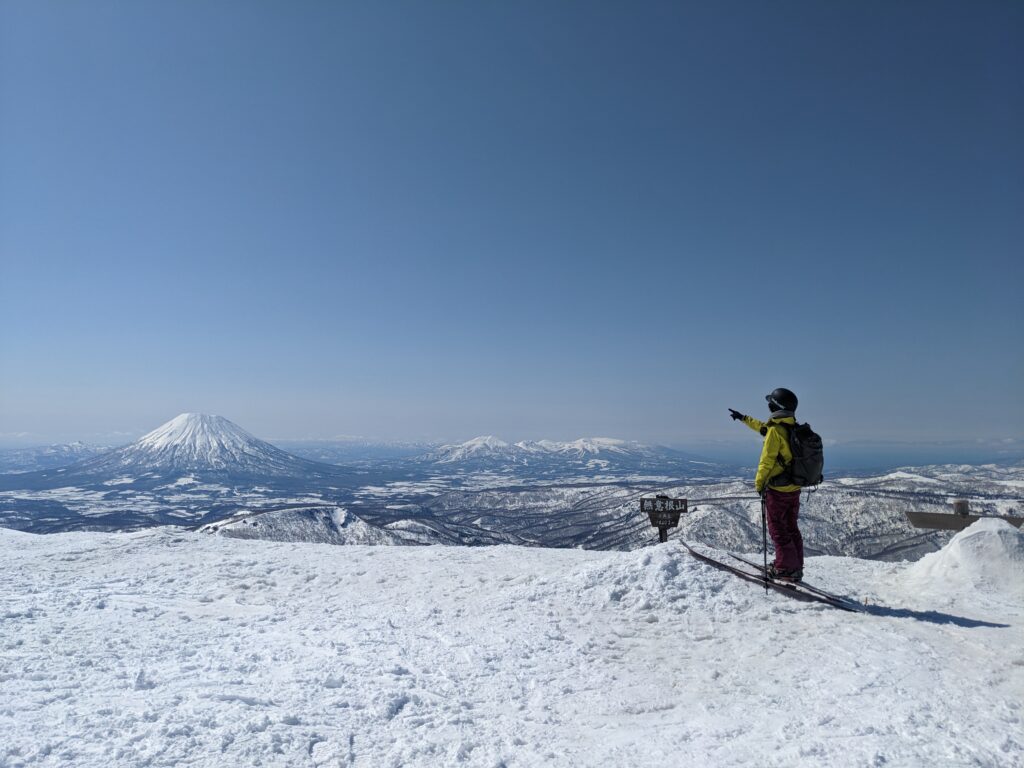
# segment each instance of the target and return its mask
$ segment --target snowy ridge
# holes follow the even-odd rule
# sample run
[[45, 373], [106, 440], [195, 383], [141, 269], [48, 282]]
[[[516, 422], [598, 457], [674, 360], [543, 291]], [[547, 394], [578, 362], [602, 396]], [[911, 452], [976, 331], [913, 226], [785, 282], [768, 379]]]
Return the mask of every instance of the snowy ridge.
[[200, 533], [215, 534], [236, 538], [289, 542], [313, 542], [337, 545], [393, 545], [411, 543], [427, 543], [398, 536], [382, 528], [370, 525], [341, 507], [307, 505], [264, 512], [255, 511], [236, 515], [231, 518], [202, 526], [198, 529]]
[[[61, 534], [38, 537], [0, 529], [0, 591], [9, 597], [1, 609], [0, 764], [35, 768], [70, 759], [77, 768], [109, 768], [113, 765], [422, 766], [644, 766], [649, 768], [779, 766], [1021, 766], [1024, 746], [1020, 733], [1024, 604], [997, 585], [982, 595], [952, 589], [948, 570], [925, 582], [903, 583], [910, 566], [821, 556], [806, 561], [809, 579], [872, 607], [867, 614], [851, 614], [773, 594], [702, 564], [674, 543], [629, 553], [495, 547], [336, 547], [238, 539], [156, 528], [133, 534]], [[967, 566], [1004, 548], [987, 531], [971, 528], [956, 540], [980, 539], [957, 556]]]
[[611, 438], [582, 438], [569, 442], [559, 442], [544, 440], [533, 442], [524, 442], [516, 444], [526, 450], [534, 450], [539, 449], [546, 452], [582, 456], [589, 454], [595, 455], [605, 453], [623, 454], [632, 453], [645, 454], [649, 452], [648, 447], [638, 443]]
[[515, 447], [493, 436], [481, 436], [459, 444], [445, 445], [425, 456], [426, 460], [438, 463], [453, 463], [480, 458], [514, 458], [516, 451]]
[[445, 445], [426, 456], [427, 460], [442, 464], [454, 463], [479, 459], [504, 459], [514, 463], [540, 457], [565, 458], [579, 458], [611, 454], [622, 456], [648, 457], [654, 454], [654, 449], [640, 443], [610, 438], [583, 438], [568, 442], [544, 440], [509, 443], [494, 436], [480, 436], [459, 444]]

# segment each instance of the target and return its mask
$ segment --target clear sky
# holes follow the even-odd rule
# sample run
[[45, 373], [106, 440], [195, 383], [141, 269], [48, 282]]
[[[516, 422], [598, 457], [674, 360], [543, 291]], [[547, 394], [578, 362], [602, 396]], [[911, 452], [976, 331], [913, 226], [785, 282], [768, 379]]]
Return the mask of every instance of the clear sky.
[[241, 2], [62, 2], [6, 0], [0, 4], [0, 435], [55, 440], [141, 433], [186, 410], [222, 414], [262, 437], [464, 438], [491, 433], [511, 439], [597, 435], [680, 443], [733, 437], [726, 408], [761, 414], [767, 390], [785, 385], [801, 396], [800, 416], [832, 440], [1024, 439], [1024, 2], [491, 2], [463, 1]]

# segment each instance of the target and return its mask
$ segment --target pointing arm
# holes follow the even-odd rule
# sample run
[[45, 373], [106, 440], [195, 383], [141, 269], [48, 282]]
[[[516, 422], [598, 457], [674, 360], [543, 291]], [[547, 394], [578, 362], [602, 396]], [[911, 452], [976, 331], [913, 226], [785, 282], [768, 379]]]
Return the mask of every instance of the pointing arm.
[[764, 430], [766, 426], [765, 423], [751, 416], [743, 416], [743, 423], [756, 432], [763, 435], [765, 434]]

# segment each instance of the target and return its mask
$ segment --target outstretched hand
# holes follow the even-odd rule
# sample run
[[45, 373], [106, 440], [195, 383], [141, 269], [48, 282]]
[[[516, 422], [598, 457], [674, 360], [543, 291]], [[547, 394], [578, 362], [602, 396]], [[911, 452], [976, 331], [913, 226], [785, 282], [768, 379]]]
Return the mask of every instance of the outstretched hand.
[[733, 420], [742, 420], [746, 417], [741, 413], [731, 408], [727, 410], [729, 410]]

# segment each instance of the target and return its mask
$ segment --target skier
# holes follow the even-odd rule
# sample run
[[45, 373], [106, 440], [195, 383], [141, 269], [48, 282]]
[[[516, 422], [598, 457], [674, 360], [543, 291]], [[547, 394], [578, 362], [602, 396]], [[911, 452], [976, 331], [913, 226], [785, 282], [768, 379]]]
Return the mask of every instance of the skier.
[[763, 436], [764, 440], [755, 480], [755, 488], [762, 498], [763, 510], [767, 516], [767, 525], [775, 550], [775, 561], [768, 566], [768, 576], [778, 580], [799, 582], [803, 575], [803, 544], [798, 522], [800, 487], [787, 478], [786, 467], [793, 459], [788, 441], [787, 428], [796, 424], [795, 413], [798, 403], [796, 395], [788, 389], [778, 387], [765, 397], [772, 416], [766, 423], [730, 408], [731, 419], [742, 421], [749, 427]]

